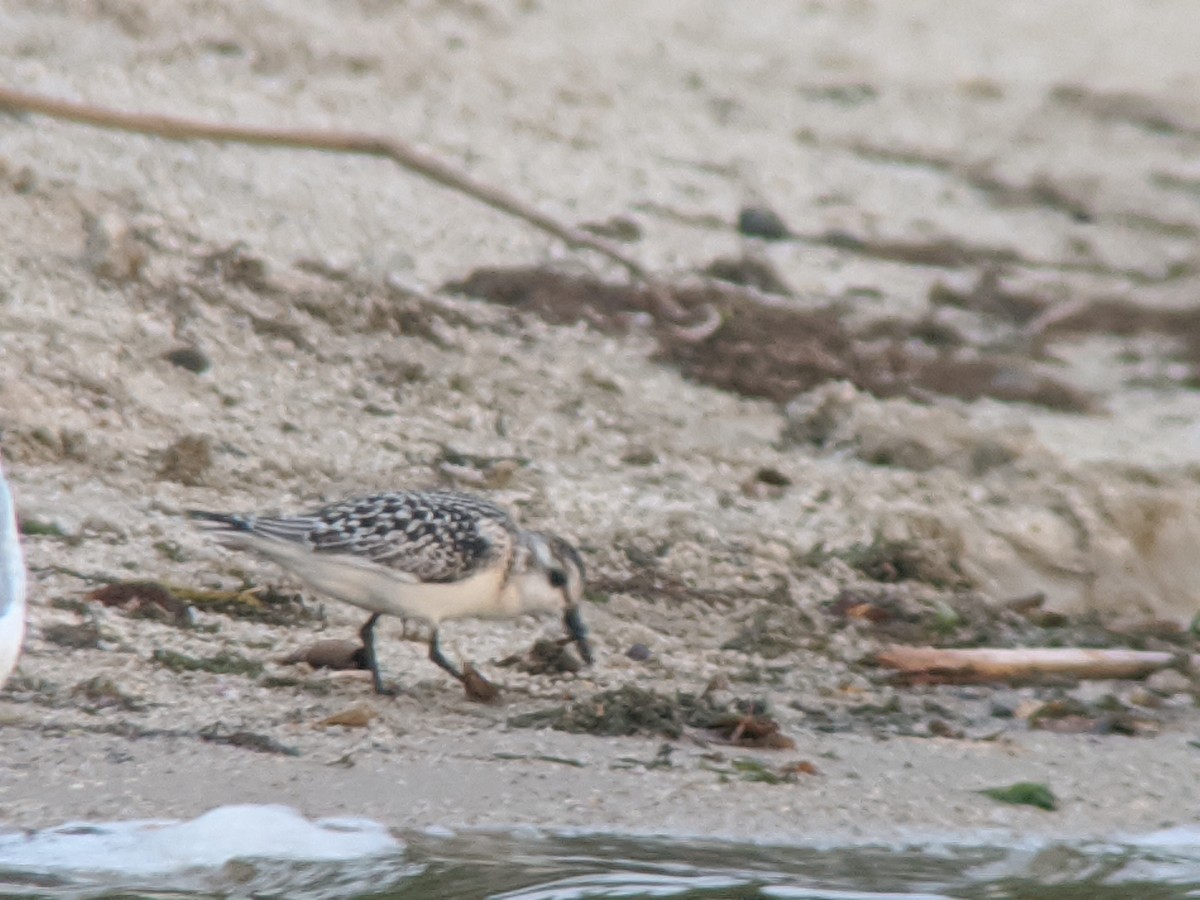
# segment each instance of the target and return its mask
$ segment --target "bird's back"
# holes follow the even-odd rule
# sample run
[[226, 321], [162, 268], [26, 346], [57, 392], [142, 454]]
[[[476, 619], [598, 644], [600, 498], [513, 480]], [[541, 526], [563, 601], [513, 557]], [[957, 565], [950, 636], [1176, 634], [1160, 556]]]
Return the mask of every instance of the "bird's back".
[[481, 498], [450, 491], [397, 491], [346, 499], [297, 516], [263, 516], [192, 512], [192, 516], [215, 524], [227, 542], [267, 552], [266, 547], [252, 538], [302, 545], [315, 554], [351, 557], [383, 566], [425, 583], [448, 583], [463, 580], [512, 552], [517, 528], [505, 510]]

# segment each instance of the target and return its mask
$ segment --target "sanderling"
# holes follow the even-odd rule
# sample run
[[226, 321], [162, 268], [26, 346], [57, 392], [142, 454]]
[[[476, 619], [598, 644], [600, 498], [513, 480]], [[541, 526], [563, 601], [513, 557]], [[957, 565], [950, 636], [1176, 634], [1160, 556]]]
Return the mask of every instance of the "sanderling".
[[19, 657], [25, 629], [26, 605], [26, 572], [22, 554], [14, 503], [2, 470], [0, 470], [0, 686], [4, 683], [15, 667]]
[[448, 490], [388, 492], [344, 500], [303, 515], [274, 517], [190, 511], [189, 516], [210, 523], [225, 546], [256, 551], [301, 579], [315, 590], [373, 613], [360, 632], [376, 692], [386, 693], [374, 649], [374, 626], [382, 614], [422, 620], [432, 626], [428, 658], [466, 685], [466, 676], [443, 656], [438, 641], [438, 623], [456, 618], [500, 618], [541, 611], [560, 611], [567, 631], [587, 664], [593, 659], [579, 609], [584, 587], [584, 565], [573, 545], [553, 534], [521, 529], [503, 509], [484, 499]]

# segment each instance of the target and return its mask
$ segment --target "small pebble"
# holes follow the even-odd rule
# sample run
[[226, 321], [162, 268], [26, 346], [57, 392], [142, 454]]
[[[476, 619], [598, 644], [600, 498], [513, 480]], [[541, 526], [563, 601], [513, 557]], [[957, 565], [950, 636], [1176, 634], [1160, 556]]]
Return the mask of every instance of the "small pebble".
[[1015, 713], [1015, 705], [1005, 701], [995, 701], [991, 704], [989, 712], [991, 716], [997, 718], [1010, 719], [1014, 717]]
[[658, 456], [652, 448], [641, 446], [636, 446], [630, 448], [621, 458], [622, 462], [628, 465], [635, 466], [648, 466], [656, 464], [659, 460]]
[[737, 225], [739, 232], [746, 236], [759, 237], [769, 240], [781, 240], [790, 237], [790, 232], [779, 215], [770, 208], [763, 206], [746, 206], [739, 211]]
[[315, 669], [352, 670], [365, 668], [365, 650], [360, 642], [343, 639], [323, 639], [289, 654], [279, 661], [285, 664], [305, 663]]
[[197, 374], [207, 371], [211, 366], [211, 361], [200, 349], [190, 346], [185, 346], [170, 351], [164, 355], [164, 359], [179, 367]]
[[626, 656], [630, 659], [635, 661], [642, 662], [649, 660], [653, 655], [651, 650], [645, 644], [639, 643], [634, 643], [626, 652]]
[[1158, 671], [1148, 676], [1145, 682], [1145, 687], [1149, 690], [1164, 696], [1168, 696], [1178, 693], [1186, 692], [1192, 688], [1192, 684], [1188, 677], [1176, 669], [1171, 668]]

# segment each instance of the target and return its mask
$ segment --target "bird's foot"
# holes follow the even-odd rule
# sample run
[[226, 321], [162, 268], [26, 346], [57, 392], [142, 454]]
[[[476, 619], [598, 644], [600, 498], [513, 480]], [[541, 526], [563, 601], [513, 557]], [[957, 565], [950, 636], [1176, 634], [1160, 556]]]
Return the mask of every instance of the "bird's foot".
[[405, 692], [402, 686], [397, 681], [384, 682], [381, 678], [379, 682], [373, 685], [373, 690], [376, 695], [392, 698], [398, 697]]
[[500, 696], [500, 690], [496, 685], [486, 679], [470, 662], [465, 662], [460, 679], [467, 698], [476, 702], [487, 703], [495, 701]]

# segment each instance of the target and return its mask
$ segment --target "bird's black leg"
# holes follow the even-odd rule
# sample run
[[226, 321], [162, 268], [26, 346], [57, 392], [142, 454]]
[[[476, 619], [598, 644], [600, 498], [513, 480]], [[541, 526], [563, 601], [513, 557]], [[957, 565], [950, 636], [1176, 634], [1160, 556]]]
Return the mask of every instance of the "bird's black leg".
[[464, 682], [464, 675], [452, 664], [443, 655], [440, 648], [437, 629], [435, 628], [432, 633], [429, 643], [429, 659], [461, 682]]
[[378, 694], [391, 695], [395, 693], [395, 689], [390, 689], [385, 686], [380, 670], [375, 650], [374, 635], [374, 628], [381, 615], [380, 613], [374, 613], [360, 629], [360, 637], [363, 643], [363, 649], [366, 666], [372, 675], [374, 691]]

